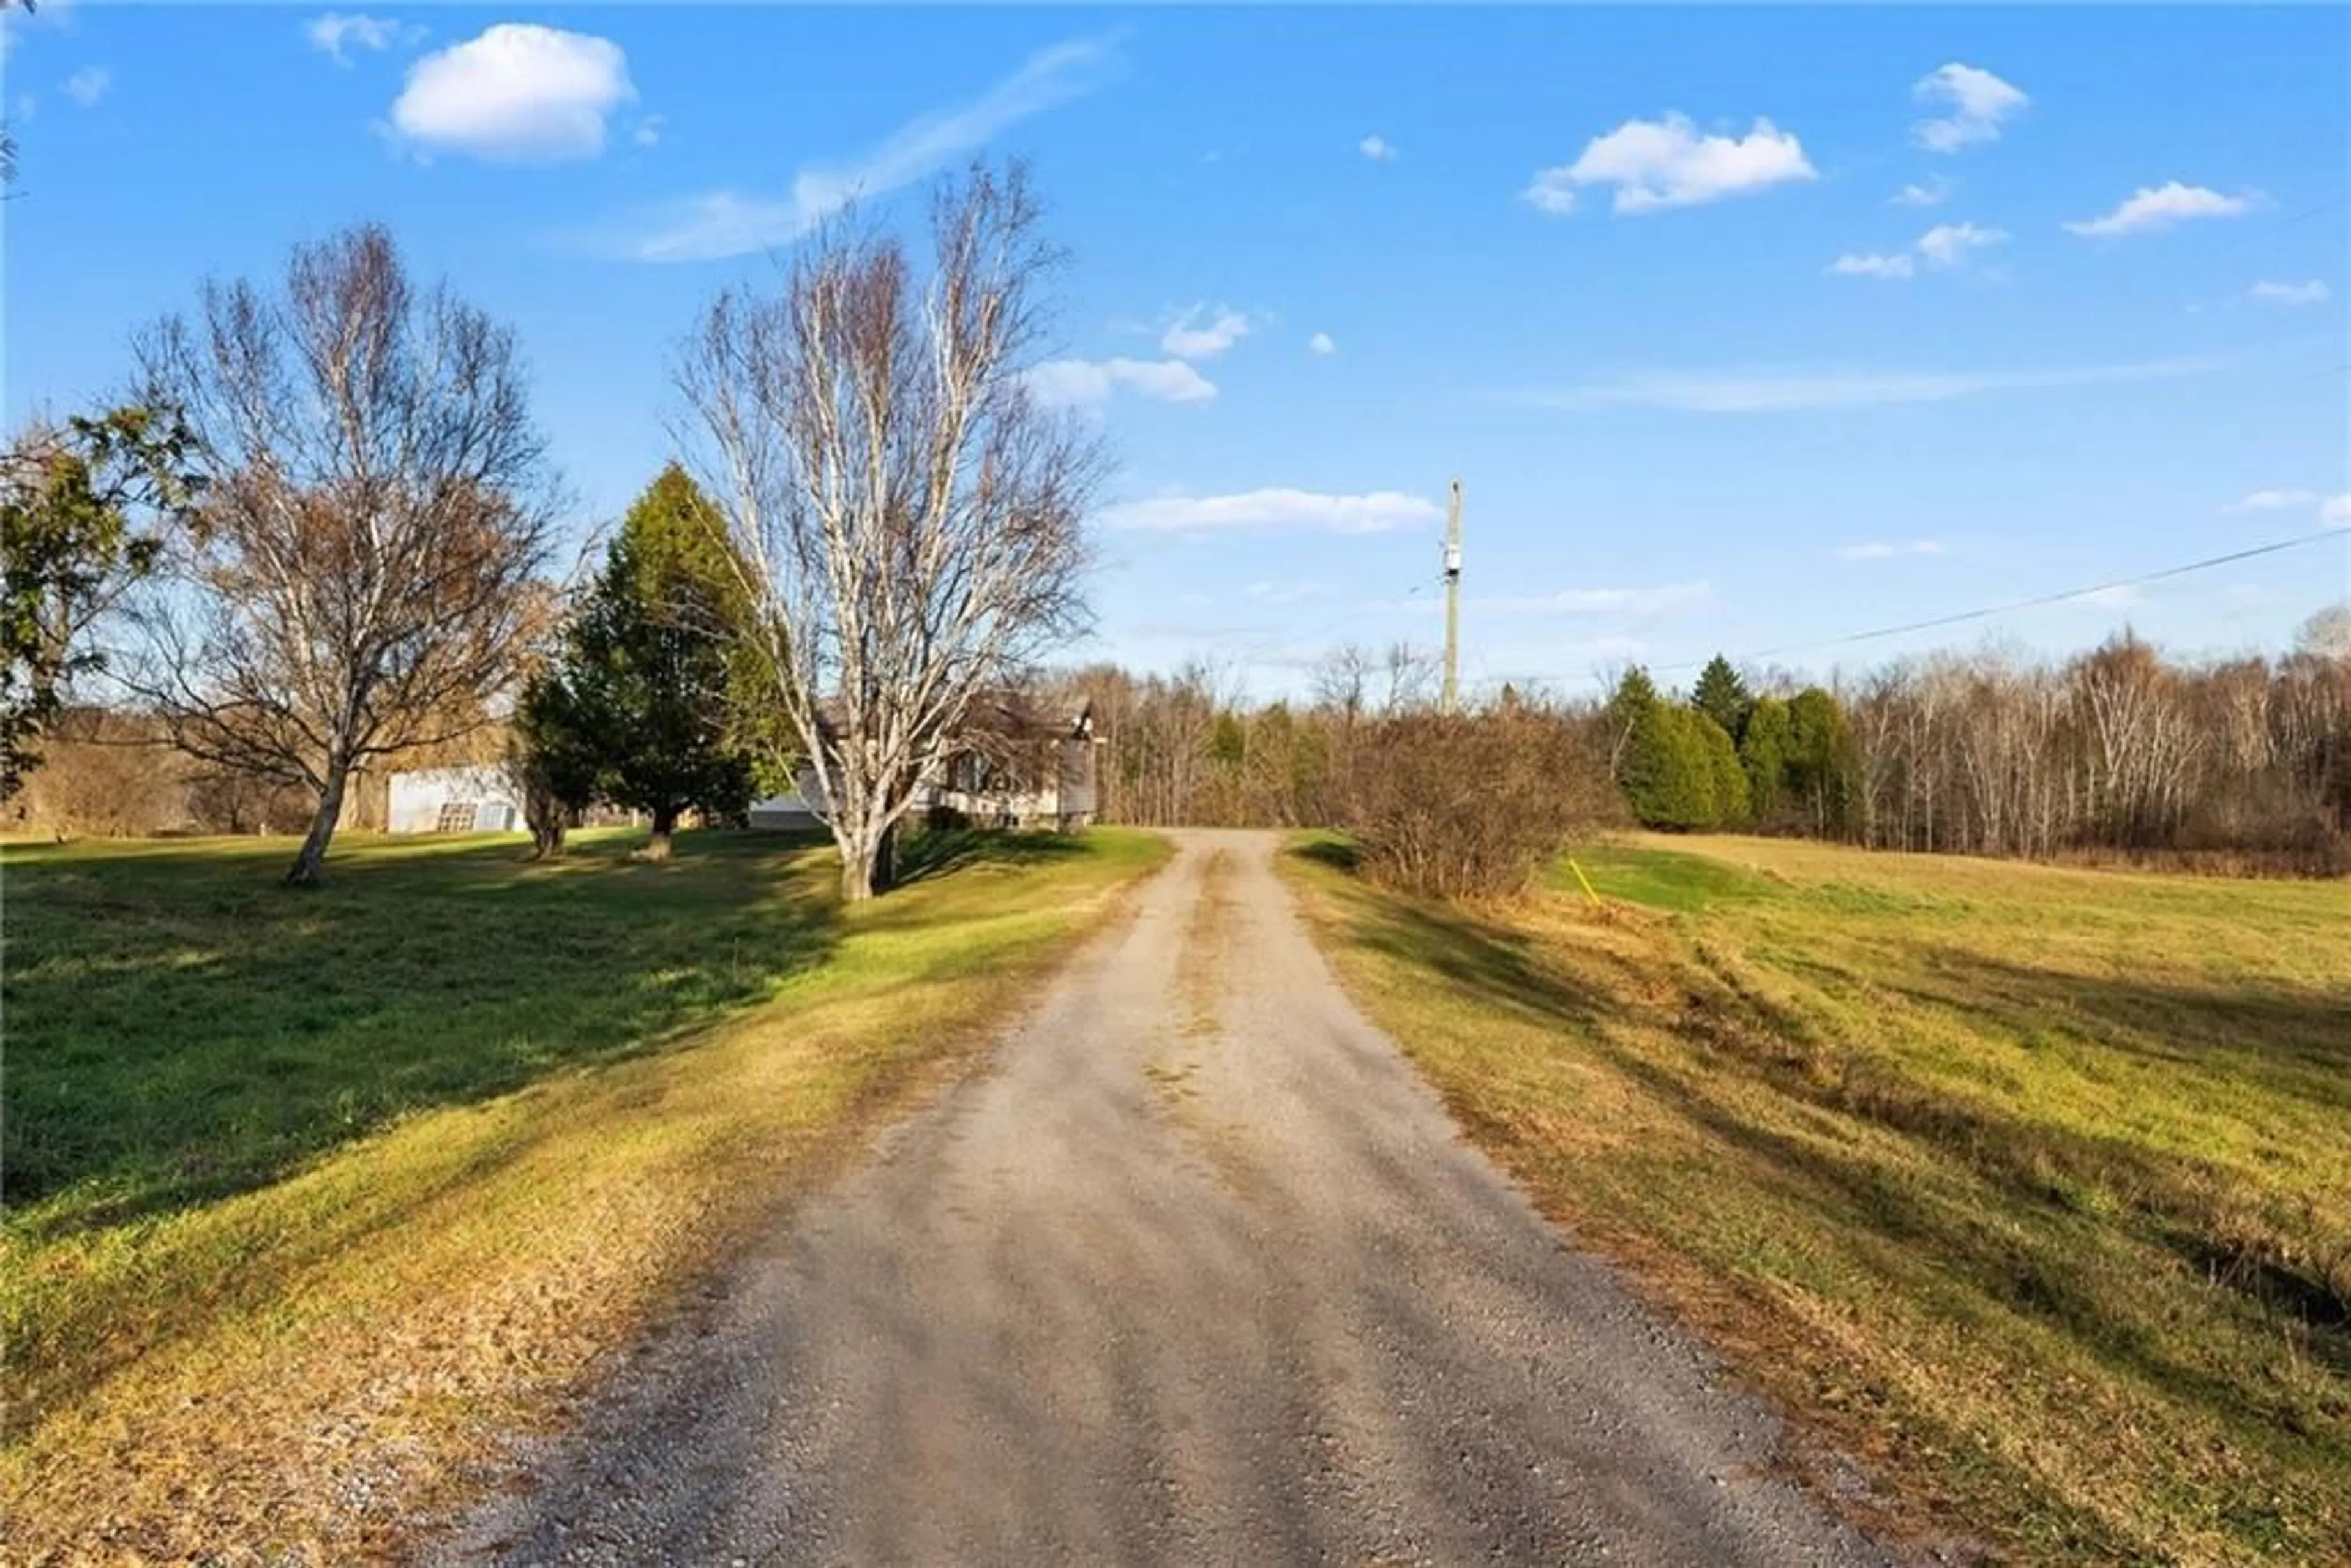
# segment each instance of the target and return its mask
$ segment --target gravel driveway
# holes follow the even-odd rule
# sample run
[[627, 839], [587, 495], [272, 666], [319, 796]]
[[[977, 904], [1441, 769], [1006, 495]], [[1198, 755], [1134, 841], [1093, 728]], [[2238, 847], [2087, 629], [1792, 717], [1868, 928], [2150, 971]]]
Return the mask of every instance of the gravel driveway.
[[1774, 1471], [1775, 1422], [1753, 1401], [1722, 1386], [1709, 1359], [1633, 1301], [1602, 1263], [1574, 1251], [1454, 1129], [1436, 1097], [1337, 989], [1274, 873], [1275, 835], [1192, 831], [1123, 920], [1081, 952], [1004, 1041], [990, 1069], [889, 1135], [869, 1165], [797, 1213], [586, 1411], [580, 1431], [531, 1450], [532, 1474], [438, 1545], [435, 1561], [646, 1563], [1865, 1563], [1884, 1555]]

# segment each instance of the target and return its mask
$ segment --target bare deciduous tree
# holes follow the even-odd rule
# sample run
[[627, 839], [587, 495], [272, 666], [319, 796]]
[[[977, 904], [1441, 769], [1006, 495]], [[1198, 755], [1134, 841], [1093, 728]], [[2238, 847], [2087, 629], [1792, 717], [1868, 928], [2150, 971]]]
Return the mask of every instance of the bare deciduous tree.
[[169, 719], [175, 743], [199, 758], [315, 790], [316, 810], [287, 881], [316, 882], [353, 769], [391, 752], [444, 742], [482, 723], [515, 677], [556, 502], [511, 332], [441, 288], [413, 287], [387, 232], [365, 225], [293, 252], [281, 292], [266, 294], [246, 282], [205, 285], [198, 319], [166, 318], [140, 346], [152, 387], [183, 411], [209, 479], [204, 530], [175, 553], [137, 617], [145, 643], [131, 683]]
[[2055, 664], [1998, 649], [1906, 660], [1847, 689], [1855, 747], [1858, 837], [1874, 846], [2036, 856], [2116, 852], [2279, 869], [2335, 872], [2351, 864], [2351, 664], [2297, 652], [2276, 660], [2244, 656], [2207, 664], [2171, 661], [2128, 633]]
[[1383, 714], [1391, 716], [1432, 706], [1432, 694], [1439, 685], [1440, 667], [1438, 657], [1427, 649], [1403, 640], [1391, 643], [1383, 655], [1381, 672], [1384, 681]]
[[1337, 715], [1343, 725], [1352, 726], [1364, 718], [1367, 706], [1367, 695], [1375, 665], [1372, 655], [1357, 643], [1347, 643], [1332, 650], [1311, 669], [1310, 687], [1315, 704]]
[[976, 693], [1018, 676], [1040, 652], [1081, 626], [1082, 517], [1103, 470], [1099, 445], [1072, 418], [1050, 413], [1030, 398], [1022, 375], [1044, 343], [1047, 283], [1061, 256], [1045, 240], [1024, 170], [977, 169], [941, 186], [933, 210], [934, 267], [921, 279], [896, 238], [842, 225], [820, 234], [799, 254], [781, 295], [721, 294], [685, 351], [680, 382], [710, 436], [727, 525], [764, 611], [765, 653], [822, 796], [816, 805], [840, 846], [844, 897], [861, 900], [889, 883], [893, 837], [922, 777], [937, 766]]
[[2325, 607], [2313, 613], [2296, 632], [2296, 648], [2311, 656], [2351, 663], [2351, 601]]

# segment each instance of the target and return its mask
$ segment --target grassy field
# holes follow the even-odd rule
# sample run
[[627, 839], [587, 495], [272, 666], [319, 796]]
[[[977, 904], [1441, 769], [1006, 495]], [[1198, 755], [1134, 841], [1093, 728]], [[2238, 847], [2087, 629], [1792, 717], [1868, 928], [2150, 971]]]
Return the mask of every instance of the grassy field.
[[1881, 1485], [1861, 1509], [1882, 1527], [1972, 1541], [2011, 1561], [2351, 1563], [2351, 885], [2199, 880], [1863, 852], [1820, 845], [1729, 838], [1640, 841], [1578, 852], [1607, 905], [1594, 911], [1567, 874], [1525, 904], [1465, 914], [1377, 894], [1344, 872], [1343, 845], [1307, 845], [1291, 868], [1343, 977], [1437, 1084], [1468, 1129], [1587, 1243], [1611, 1254], [1806, 1425], [1860, 1458]]
[[538, 1419], [739, 1234], [857, 1146], [861, 1134], [941, 1076], [1165, 847], [1145, 836], [1098, 831], [1081, 839], [952, 837], [918, 842], [905, 891], [851, 910], [837, 903], [829, 851], [769, 836], [685, 834], [668, 865], [632, 862], [627, 837], [591, 838], [561, 863], [527, 864], [511, 841], [358, 841], [338, 847], [328, 887], [300, 894], [273, 884], [289, 846], [250, 841], [6, 850], [7, 1218], [0, 1238], [0, 1320], [9, 1357], [7, 1424], [0, 1444], [0, 1556], [13, 1562], [177, 1558], [226, 1544], [319, 1563], [380, 1553], [417, 1510], [445, 1500], [501, 1431]]

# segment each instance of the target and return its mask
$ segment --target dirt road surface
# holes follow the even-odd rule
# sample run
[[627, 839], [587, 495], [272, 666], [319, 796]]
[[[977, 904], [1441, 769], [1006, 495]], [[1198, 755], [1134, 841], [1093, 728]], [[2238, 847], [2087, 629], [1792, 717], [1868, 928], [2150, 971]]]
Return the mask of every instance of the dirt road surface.
[[891, 1134], [870, 1165], [800, 1211], [588, 1408], [580, 1430], [529, 1455], [532, 1473], [429, 1553], [437, 1562], [667, 1563], [1851, 1563], [1885, 1557], [1774, 1470], [1775, 1421], [1554, 1229], [1458, 1134], [1433, 1093], [1337, 989], [1275, 873], [1273, 835], [1189, 832], [1124, 920], [1081, 952], [1002, 1045], [990, 1068]]

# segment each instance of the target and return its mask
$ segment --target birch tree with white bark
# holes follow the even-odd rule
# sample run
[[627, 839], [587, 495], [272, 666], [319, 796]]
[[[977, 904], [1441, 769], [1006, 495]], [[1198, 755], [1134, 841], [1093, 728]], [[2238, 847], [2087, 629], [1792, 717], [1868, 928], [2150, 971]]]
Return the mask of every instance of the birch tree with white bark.
[[977, 695], [1015, 680], [1085, 624], [1083, 518], [1105, 469], [1100, 444], [1077, 415], [1048, 409], [1032, 396], [1025, 376], [1050, 346], [1050, 284], [1064, 258], [1047, 239], [1024, 168], [977, 167], [939, 186], [931, 209], [929, 266], [920, 269], [901, 239], [846, 217], [813, 235], [797, 252], [780, 292], [727, 290], [714, 301], [683, 354], [679, 382], [706, 435], [712, 486], [759, 605], [760, 647], [815, 780], [812, 804], [841, 852], [843, 898], [860, 901], [890, 885], [896, 833], [915, 803], [917, 783], [941, 764]]

